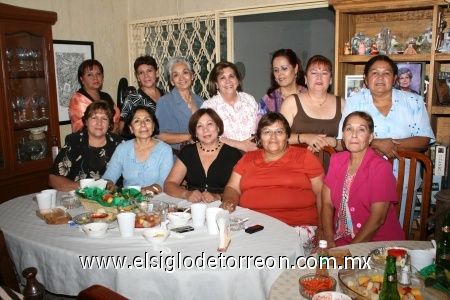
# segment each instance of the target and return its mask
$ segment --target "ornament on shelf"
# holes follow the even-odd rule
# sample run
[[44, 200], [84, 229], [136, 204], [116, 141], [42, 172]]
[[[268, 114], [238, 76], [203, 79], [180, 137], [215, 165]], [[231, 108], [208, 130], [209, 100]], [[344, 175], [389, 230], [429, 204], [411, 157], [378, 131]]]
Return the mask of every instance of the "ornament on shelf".
[[347, 40], [344, 44], [343, 54], [346, 55], [350, 55], [351, 53], [350, 43]]

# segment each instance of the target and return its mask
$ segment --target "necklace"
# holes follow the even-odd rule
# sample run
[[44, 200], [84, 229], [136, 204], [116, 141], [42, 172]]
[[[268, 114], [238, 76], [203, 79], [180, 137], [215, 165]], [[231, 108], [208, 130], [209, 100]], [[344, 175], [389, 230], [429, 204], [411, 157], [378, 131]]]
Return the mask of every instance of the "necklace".
[[200, 149], [205, 152], [213, 152], [217, 150], [221, 147], [221, 143], [219, 140], [218, 145], [215, 149], [210, 150], [203, 148], [202, 144], [200, 143], [202, 142], [198, 142], [199, 144]]
[[[327, 101], [328, 97], [328, 93], [327, 92], [325, 100], [321, 103], [317, 103], [319, 106], [319, 108], [322, 108], [323, 104]], [[310, 99], [313, 103], [316, 103], [312, 98], [310, 95], [309, 91], [307, 92]]]
[[192, 102], [190, 99], [189, 101], [187, 100], [182, 96], [181, 95], [182, 98], [186, 103], [189, 109], [193, 108], [192, 107]]

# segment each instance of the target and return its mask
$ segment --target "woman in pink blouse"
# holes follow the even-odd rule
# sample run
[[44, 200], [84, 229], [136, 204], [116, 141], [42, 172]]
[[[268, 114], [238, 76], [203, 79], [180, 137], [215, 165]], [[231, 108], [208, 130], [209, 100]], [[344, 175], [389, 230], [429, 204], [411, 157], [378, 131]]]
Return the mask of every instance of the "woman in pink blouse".
[[246, 93], [242, 92], [242, 83], [241, 76], [236, 66], [230, 62], [223, 61], [216, 64], [210, 74], [208, 85], [208, 90], [213, 97], [203, 103], [201, 108], [210, 108], [214, 109], [224, 122], [224, 132], [221, 137], [221, 141], [244, 152], [258, 149], [253, 139], [253, 135], [255, 134], [257, 122], [257, 104], [253, 96]]

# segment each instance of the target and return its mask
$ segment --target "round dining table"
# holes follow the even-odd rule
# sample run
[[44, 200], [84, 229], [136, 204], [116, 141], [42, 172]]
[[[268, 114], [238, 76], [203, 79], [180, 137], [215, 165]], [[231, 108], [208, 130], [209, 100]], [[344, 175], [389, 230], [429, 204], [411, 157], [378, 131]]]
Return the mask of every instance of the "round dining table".
[[[219, 239], [218, 235], [209, 235], [206, 226], [198, 228], [190, 232], [170, 235], [164, 243], [157, 245], [148, 242], [142, 235], [142, 229], [136, 229], [133, 238], [121, 238], [116, 221], [110, 224], [110, 228], [104, 236], [95, 238], [87, 236], [79, 226], [61, 225], [49, 225], [36, 216], [37, 204], [33, 199], [34, 193], [10, 200], [0, 205], [0, 227], [3, 232], [17, 271], [33, 266], [39, 269], [37, 278], [51, 293], [74, 296], [84, 289], [95, 284], [103, 285], [130, 299], [267, 299], [272, 285], [286, 267], [284, 263], [288, 259], [292, 265], [297, 257], [303, 254], [298, 235], [293, 228], [278, 220], [261, 213], [239, 207], [230, 216], [250, 219], [245, 223], [249, 226], [258, 224], [264, 226], [264, 230], [249, 235], [243, 230], [231, 232], [231, 242], [226, 252], [218, 252]], [[190, 202], [161, 194], [154, 198], [169, 203], [178, 203], [178, 207], [190, 207]], [[67, 210], [73, 217], [86, 211], [81, 207]], [[207, 205], [210, 207], [219, 206], [221, 202], [217, 201]], [[58, 192], [58, 199], [66, 193]], [[192, 225], [191, 219], [187, 225]]]
[[[299, 278], [304, 275], [316, 272], [308, 268], [301, 269], [299, 268], [293, 269], [285, 270], [275, 282], [272, 286], [269, 296], [269, 300], [279, 300], [306, 299], [299, 293]], [[404, 247], [410, 249], [429, 249], [433, 247], [431, 241], [424, 241], [409, 240], [405, 241], [373, 242], [354, 244], [334, 248], [334, 250], [341, 250], [348, 249], [353, 257], [357, 256], [360, 257], [369, 257], [369, 252], [374, 249], [387, 246]], [[333, 277], [337, 282], [339, 281], [338, 276], [339, 268], [329, 268], [329, 275]], [[448, 298], [444, 298], [448, 295], [443, 295], [442, 293], [433, 290], [432, 293], [439, 295], [436, 299], [442, 300], [446, 299], [450, 299], [450, 294]], [[376, 266], [373, 261], [369, 261], [370, 266], [372, 267]], [[341, 291], [339, 284], [337, 284], [336, 291]]]

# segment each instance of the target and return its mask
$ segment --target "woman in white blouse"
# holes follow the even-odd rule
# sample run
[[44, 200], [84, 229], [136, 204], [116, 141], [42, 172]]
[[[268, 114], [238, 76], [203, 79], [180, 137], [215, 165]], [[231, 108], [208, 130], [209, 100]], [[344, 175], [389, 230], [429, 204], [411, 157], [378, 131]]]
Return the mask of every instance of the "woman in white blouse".
[[215, 110], [224, 122], [224, 132], [221, 137], [221, 141], [244, 152], [256, 150], [257, 146], [253, 139], [256, 130], [258, 106], [253, 96], [246, 93], [242, 92], [242, 83], [241, 76], [236, 66], [230, 62], [223, 61], [216, 64], [210, 74], [208, 85], [208, 90], [213, 97], [203, 103], [201, 108], [211, 108]]

